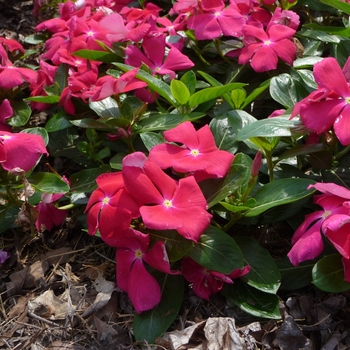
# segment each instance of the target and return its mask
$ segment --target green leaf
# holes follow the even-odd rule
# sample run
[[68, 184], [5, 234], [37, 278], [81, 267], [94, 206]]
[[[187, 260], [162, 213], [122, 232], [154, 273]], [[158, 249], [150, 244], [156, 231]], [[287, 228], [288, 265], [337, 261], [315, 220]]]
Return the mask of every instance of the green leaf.
[[234, 269], [243, 267], [243, 256], [236, 242], [225, 232], [215, 227], [211, 226], [201, 235], [200, 239], [188, 253], [188, 255], [200, 265], [208, 269], [226, 274], [231, 273]]
[[120, 152], [118, 153], [110, 159], [110, 165], [112, 169], [121, 170], [122, 170], [122, 161], [123, 159], [127, 154], [128, 153]]
[[189, 102], [190, 107], [192, 108], [199, 105], [204, 102], [212, 100], [224, 95], [225, 93], [230, 92], [235, 89], [238, 89], [248, 84], [240, 83], [232, 83], [226, 85], [206, 88], [195, 93], [190, 97]]
[[350, 15], [350, 4], [343, 2], [342, 2], [338, 0], [320, 0], [322, 3], [328, 5], [341, 11], [347, 14], [348, 15]]
[[341, 36], [348, 37], [350, 36], [350, 28], [346, 28], [337, 26], [321, 26], [315, 23], [307, 23], [309, 24], [304, 24], [303, 28], [309, 28], [315, 30], [319, 30], [325, 32], [329, 34]]
[[[305, 57], [299, 58], [294, 61], [293, 63], [293, 67], [298, 69], [303, 68], [312, 67], [317, 63], [321, 61], [322, 61], [323, 58], [318, 56], [307, 56]], [[313, 74], [311, 71], [309, 72], [312, 74]]]
[[299, 87], [297, 83], [292, 78], [289, 74], [285, 73], [271, 79], [270, 86], [270, 93], [273, 99], [283, 105], [286, 109], [294, 107], [295, 104], [304, 97], [299, 92]]
[[190, 93], [186, 85], [182, 82], [178, 80], [173, 79], [170, 84], [170, 89], [172, 94], [176, 100], [180, 105], [184, 105], [188, 102], [190, 97]]
[[40, 44], [44, 42], [48, 39], [46, 35], [42, 34], [33, 34], [25, 37], [24, 42], [25, 42], [31, 45], [36, 45]]
[[65, 193], [69, 191], [69, 187], [67, 183], [60, 177], [55, 174], [51, 173], [48, 173], [40, 172], [33, 175], [28, 178], [29, 183], [33, 185], [36, 189], [43, 193], [48, 193], [52, 194], [57, 193]]
[[62, 110], [55, 114], [46, 122], [45, 129], [48, 132], [52, 132], [60, 130], [67, 128], [72, 127], [72, 125], [68, 118], [68, 116], [65, 111]]
[[221, 114], [213, 119], [209, 124], [215, 140], [217, 147], [222, 150], [225, 150], [231, 153], [236, 153], [238, 149], [241, 144], [237, 139], [237, 135], [240, 130], [245, 126], [256, 121], [256, 119], [246, 112], [241, 110], [234, 110], [227, 113], [223, 115]]
[[[223, 84], [210, 75], [202, 71], [198, 71], [198, 72], [211, 86], [216, 87], [223, 86]], [[223, 97], [230, 106], [234, 109], [235, 107], [234, 103], [232, 102], [231, 97], [229, 93], [226, 93], [222, 95]]]
[[334, 44], [338, 44], [341, 40], [341, 37], [340, 37], [336, 35], [331, 35], [319, 30], [303, 28], [301, 31], [298, 31], [298, 35], [307, 38], [325, 43], [325, 42]]
[[90, 60], [103, 62], [106, 63], [110, 63], [120, 61], [121, 59], [119, 56], [114, 53], [106, 52], [107, 51], [90, 50], [84, 49], [71, 53], [75, 56], [76, 56]]
[[[166, 275], [161, 282], [162, 296], [162, 300], [154, 309], [144, 312], [141, 314], [135, 314], [133, 328], [135, 338], [140, 341], [145, 340], [150, 344], [154, 343], [156, 337], [160, 337], [169, 327], [177, 316], [183, 300], [184, 281], [182, 276]], [[134, 286], [135, 288], [139, 288], [141, 286]]]
[[296, 290], [302, 288], [311, 284], [312, 278], [312, 269], [315, 263], [303, 263], [296, 267], [292, 265], [288, 257], [284, 257], [286, 258], [276, 261], [276, 264], [281, 274], [281, 283], [280, 290]]
[[337, 293], [345, 291], [350, 289], [350, 283], [344, 280], [344, 268], [342, 262], [342, 256], [339, 254], [331, 254], [319, 260], [315, 265], [312, 271], [312, 280], [315, 286], [321, 290], [326, 292]]
[[284, 204], [291, 203], [306, 197], [310, 196], [314, 191], [313, 189], [307, 190], [308, 185], [316, 183], [315, 181], [307, 179], [301, 178], [287, 178], [273, 181], [263, 186], [255, 193], [254, 197], [256, 201], [256, 206], [252, 209], [245, 213], [245, 217], [251, 217], [256, 216], [271, 208]]
[[[171, 93], [169, 85], [159, 79], [154, 77], [151, 75], [140, 69], [137, 74], [136, 77], [141, 80], [147, 83], [150, 88], [164, 98], [170, 103], [177, 108], [178, 104], [177, 102]], [[134, 68], [134, 67], [119, 63], [112, 63], [124, 71], [129, 71], [136, 68]]]
[[195, 73], [192, 71], [188, 71], [181, 77], [180, 81], [185, 84], [189, 91], [191, 95], [194, 94], [196, 87], [196, 82], [197, 82]]
[[201, 182], [200, 186], [207, 200], [209, 208], [221, 201], [228, 196], [232, 194], [237, 192], [240, 194], [244, 193], [248, 185], [248, 181], [251, 176], [251, 171], [252, 159], [245, 154], [239, 152], [235, 157], [229, 172], [224, 179], [209, 179]]
[[272, 319], [280, 319], [281, 315], [279, 309], [279, 298], [273, 294], [265, 293], [250, 286], [238, 279], [231, 285], [225, 284], [222, 292], [226, 298], [236, 304], [239, 308], [252, 315], [258, 317]]
[[152, 132], [144, 132], [146, 133], [141, 133], [140, 136], [144, 144], [148, 151], [149, 151], [155, 146], [159, 144], [161, 144], [165, 142], [164, 137], [160, 134]]
[[201, 117], [205, 116], [205, 113], [197, 112], [186, 114], [156, 114], [142, 120], [139, 124], [143, 129], [138, 130], [139, 133], [155, 131], [164, 130], [168, 130], [177, 126], [181, 123], [185, 121], [194, 121], [201, 118]]
[[295, 134], [296, 126], [297, 128], [296, 122], [281, 116], [277, 118], [270, 118], [259, 120], [253, 123], [245, 125], [242, 130], [238, 133], [237, 138], [238, 141], [241, 141], [255, 137], [272, 137], [291, 136]]
[[8, 124], [13, 127], [19, 127], [25, 125], [28, 121], [31, 115], [32, 110], [31, 109], [24, 101], [17, 101], [13, 106], [12, 104], [13, 111], [14, 113], [12, 117], [8, 119]]
[[261, 247], [259, 243], [255, 239], [248, 237], [234, 237], [235, 240], [242, 252], [245, 261], [251, 268], [250, 272], [242, 278], [246, 283], [253, 287], [266, 293], [275, 294], [279, 288], [280, 284], [281, 276], [275, 263], [269, 252], [265, 249]]
[[231, 96], [230, 96], [232, 101], [235, 106], [236, 109], [240, 109], [243, 104], [244, 104], [246, 97], [246, 91], [242, 88], [238, 89], [236, 89], [231, 92]]
[[105, 164], [98, 168], [86, 169], [74, 174], [70, 176], [69, 181], [71, 185], [71, 192], [80, 192], [78, 193], [87, 192], [91, 192], [97, 188], [96, 179], [101, 174], [110, 172], [110, 166]]
[[327, 147], [323, 144], [308, 144], [304, 145], [298, 145], [292, 148], [287, 150], [280, 155], [278, 159], [280, 160], [298, 156], [303, 155], [309, 155], [312, 153], [320, 152], [328, 150], [327, 149]]
[[89, 103], [89, 107], [101, 118], [108, 117], [120, 118], [120, 114], [119, 107], [117, 103], [113, 98], [109, 97], [107, 97], [107, 98], [100, 101], [96, 101], [94, 102], [90, 101]]
[[18, 217], [19, 208], [16, 206], [12, 207], [8, 207], [0, 204], [0, 223], [1, 221], [0, 230], [0, 234], [8, 230], [13, 230], [16, 226], [15, 222]]
[[51, 95], [49, 96], [35, 96], [27, 98], [24, 100], [35, 102], [39, 102], [43, 103], [54, 104], [59, 102], [60, 96], [57, 96]]

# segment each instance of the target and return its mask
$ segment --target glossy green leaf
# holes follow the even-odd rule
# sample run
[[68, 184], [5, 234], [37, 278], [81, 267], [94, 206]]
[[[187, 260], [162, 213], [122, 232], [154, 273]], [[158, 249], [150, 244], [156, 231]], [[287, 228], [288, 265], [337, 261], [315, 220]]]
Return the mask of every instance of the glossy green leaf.
[[67, 128], [72, 127], [72, 125], [68, 118], [67, 114], [63, 111], [60, 111], [52, 116], [46, 123], [45, 126], [45, 130], [48, 132], [52, 132], [60, 130]]
[[302, 288], [311, 284], [312, 278], [312, 269], [315, 263], [302, 263], [296, 267], [292, 265], [287, 256], [282, 259], [275, 262], [280, 272], [281, 276], [281, 283], [280, 290], [296, 290]]
[[180, 105], [184, 105], [188, 102], [190, 97], [190, 93], [186, 85], [182, 82], [178, 80], [173, 79], [170, 84], [170, 89], [172, 94], [176, 100]]
[[60, 98], [60, 96], [57, 96], [51, 95], [49, 96], [35, 96], [27, 98], [26, 99], [27, 101], [38, 102], [50, 104], [58, 103]]
[[327, 150], [327, 147], [323, 144], [308, 144], [304, 145], [298, 145], [292, 148], [287, 150], [284, 152], [279, 156], [279, 160], [285, 159], [298, 156], [304, 155], [308, 155], [312, 153], [322, 152]]
[[243, 267], [243, 257], [239, 247], [233, 239], [225, 232], [215, 227], [211, 226], [201, 235], [200, 239], [188, 253], [189, 256], [199, 264], [211, 270], [227, 274], [231, 273], [234, 269]]
[[272, 137], [291, 136], [295, 134], [296, 122], [288, 118], [282, 117], [276, 118], [271, 118], [259, 120], [253, 123], [245, 125], [240, 131], [237, 136], [237, 140], [241, 141], [255, 137]]
[[279, 289], [281, 277], [280, 273], [273, 259], [268, 251], [260, 246], [260, 244], [254, 239], [250, 237], [234, 237], [235, 240], [242, 252], [245, 261], [251, 268], [250, 272], [242, 278], [246, 283], [253, 287], [266, 293], [276, 294], [277, 290]]
[[343, 2], [342, 2], [338, 0], [320, 0], [322, 3], [328, 5], [341, 11], [349, 15], [350, 15], [350, 4]]
[[280, 137], [253, 137], [249, 139], [252, 143], [256, 145], [258, 149], [264, 150], [266, 152], [270, 152], [276, 147], [280, 140]]
[[123, 158], [127, 155], [127, 153], [121, 152], [119, 152], [110, 159], [110, 165], [112, 169], [121, 170], [122, 170], [122, 162]]
[[107, 98], [100, 101], [96, 101], [94, 102], [90, 101], [89, 103], [89, 107], [94, 111], [95, 111], [98, 116], [102, 118], [105, 117], [112, 117], [119, 118], [120, 114], [119, 107], [117, 103], [113, 98], [109, 97], [107, 97]]
[[279, 298], [273, 294], [265, 293], [250, 286], [238, 279], [231, 285], [225, 284], [222, 292], [226, 298], [234, 303], [240, 308], [246, 312], [254, 316], [263, 318], [274, 319], [280, 319], [281, 315], [279, 309]]
[[33, 185], [36, 189], [43, 193], [51, 193], [49, 194], [58, 193], [65, 193], [69, 191], [69, 187], [67, 183], [66, 182], [62, 180], [62, 178], [52, 173], [40, 172], [33, 175], [28, 178], [29, 183]]
[[69, 181], [71, 185], [71, 192], [79, 192], [81, 193], [86, 192], [91, 192], [97, 188], [96, 179], [98, 176], [104, 173], [110, 172], [110, 166], [105, 164], [98, 168], [92, 168], [83, 170], [70, 176]]
[[300, 87], [298, 83], [292, 79], [292, 77], [288, 74], [285, 73], [271, 79], [270, 86], [270, 93], [273, 99], [278, 102], [287, 109], [294, 107], [294, 105], [304, 97], [299, 91]]
[[196, 87], [196, 83], [197, 81], [195, 73], [192, 71], [188, 71], [181, 77], [180, 81], [185, 84], [187, 88], [191, 95], [194, 94]]
[[23, 101], [16, 101], [15, 104], [12, 104], [13, 112], [14, 112], [12, 117], [7, 120], [8, 124], [13, 127], [19, 127], [25, 125], [28, 121], [31, 115], [32, 111], [30, 107]]
[[120, 57], [114, 53], [104, 51], [92, 50], [83, 49], [72, 53], [75, 56], [83, 58], [90, 60], [97, 61], [105, 63], [109, 63], [116, 62], [121, 60], [121, 57]]
[[313, 268], [312, 273], [312, 280], [314, 285], [318, 288], [326, 292], [337, 293], [348, 290], [350, 289], [350, 283], [344, 280], [344, 268], [342, 262], [342, 256], [339, 254], [333, 254], [326, 256], [318, 261]]
[[[173, 96], [172, 96], [169, 85], [159, 79], [154, 77], [146, 72], [140, 69], [137, 74], [136, 77], [141, 80], [147, 83], [150, 88], [164, 98], [170, 103], [177, 108], [178, 104], [176, 100]], [[119, 63], [112, 63], [124, 71], [129, 71], [136, 68], [134, 68], [134, 67]]]
[[238, 89], [248, 84], [240, 83], [230, 83], [232, 84], [228, 84], [221, 86], [205, 88], [195, 93], [190, 97], [189, 102], [190, 107], [194, 107], [199, 105], [203, 103], [217, 98], [224, 95], [226, 93], [230, 92], [235, 89]]
[[350, 28], [346, 28], [338, 26], [320, 26], [319, 24], [313, 23], [307, 23], [309, 24], [304, 24], [303, 28], [310, 28], [310, 29], [322, 31], [332, 35], [336, 35], [340, 36], [349, 37], [350, 35]]
[[[224, 85], [210, 75], [202, 71], [198, 71], [198, 72], [210, 85], [214, 87], [222, 86]], [[231, 99], [231, 97], [229, 93], [226, 93], [222, 95], [224, 99], [228, 102], [233, 109], [235, 108], [235, 107]]]
[[243, 104], [244, 104], [246, 97], [246, 91], [242, 88], [238, 88], [240, 89], [236, 89], [231, 92], [231, 99], [236, 109], [240, 109]]
[[[145, 340], [150, 344], [154, 343], [156, 337], [160, 337], [170, 326], [177, 316], [183, 300], [184, 281], [182, 276], [167, 275], [160, 281], [162, 292], [162, 301], [153, 309], [140, 314], [135, 314], [133, 326], [133, 330], [136, 340], [144, 341]], [[135, 288], [139, 288], [141, 286], [135, 286]]]
[[148, 151], [150, 151], [153, 147], [157, 145], [165, 142], [164, 137], [160, 134], [152, 132], [144, 132], [146, 133], [141, 133], [140, 136], [144, 144]]
[[245, 154], [239, 152], [235, 157], [229, 172], [224, 179], [209, 179], [201, 182], [200, 186], [207, 200], [209, 208], [221, 201], [228, 196], [234, 193], [238, 192], [239, 194], [243, 194], [248, 185], [249, 178], [251, 177], [251, 171], [252, 159]]
[[255, 193], [254, 197], [256, 201], [256, 206], [252, 209], [245, 213], [245, 217], [251, 217], [256, 216], [271, 208], [284, 204], [291, 203], [301, 199], [309, 196], [315, 192], [313, 189], [307, 190], [308, 185], [316, 183], [314, 181], [309, 179], [299, 178], [287, 178], [273, 181], [263, 186]]
[[240, 130], [245, 126], [256, 121], [256, 119], [252, 116], [246, 112], [241, 110], [235, 110], [213, 118], [210, 123], [210, 127], [215, 139], [216, 144], [219, 149], [225, 150], [231, 153], [236, 153], [241, 144], [241, 142], [237, 140], [237, 135]]
[[142, 120], [139, 124], [143, 129], [138, 130], [139, 133], [155, 131], [164, 130], [168, 130], [175, 127], [181, 123], [185, 121], [194, 121], [206, 115], [200, 112], [194, 112], [187, 114], [161, 114], [153, 115], [149, 117]]

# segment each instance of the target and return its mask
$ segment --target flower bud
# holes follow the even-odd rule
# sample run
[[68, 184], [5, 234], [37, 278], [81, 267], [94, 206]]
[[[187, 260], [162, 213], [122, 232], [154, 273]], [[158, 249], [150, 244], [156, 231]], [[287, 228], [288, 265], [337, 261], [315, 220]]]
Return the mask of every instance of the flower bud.
[[261, 165], [262, 165], [262, 152], [260, 149], [255, 156], [254, 160], [253, 161], [251, 170], [251, 174], [253, 178], [257, 177], [259, 173]]

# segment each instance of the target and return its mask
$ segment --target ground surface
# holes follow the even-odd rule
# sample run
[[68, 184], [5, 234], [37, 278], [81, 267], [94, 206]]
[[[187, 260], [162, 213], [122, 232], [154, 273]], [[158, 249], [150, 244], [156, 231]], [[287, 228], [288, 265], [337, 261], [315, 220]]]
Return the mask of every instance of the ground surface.
[[[80, 213], [76, 212], [56, 231], [34, 235], [19, 229], [9, 230], [0, 236], [0, 246], [12, 247], [10, 259], [0, 266], [0, 349], [133, 349], [148, 348], [147, 344], [135, 342], [132, 333], [133, 309], [126, 295], [114, 287], [115, 274], [114, 251], [105, 245], [97, 238], [87, 236], [78, 223], [77, 217]], [[188, 289], [180, 314], [167, 334], [152, 348], [165, 349], [235, 349], [234, 340], [237, 336], [245, 340], [245, 349], [283, 349], [287, 350], [302, 349], [350, 349], [350, 293], [332, 295], [320, 292], [311, 287], [300, 290], [281, 293], [281, 321], [267, 320], [258, 320], [238, 310], [235, 306], [227, 304], [222, 296], [214, 296], [209, 303], [196, 298]], [[0, 36], [16, 39], [27, 47], [23, 40], [28, 35], [33, 33], [37, 20], [32, 14], [32, 1], [10, 1], [0, 0]], [[270, 236], [266, 228], [262, 228], [255, 235], [269, 249], [277, 249], [286, 241], [275, 228]], [[229, 328], [235, 318], [237, 329]], [[185, 340], [184, 329], [189, 340]]]

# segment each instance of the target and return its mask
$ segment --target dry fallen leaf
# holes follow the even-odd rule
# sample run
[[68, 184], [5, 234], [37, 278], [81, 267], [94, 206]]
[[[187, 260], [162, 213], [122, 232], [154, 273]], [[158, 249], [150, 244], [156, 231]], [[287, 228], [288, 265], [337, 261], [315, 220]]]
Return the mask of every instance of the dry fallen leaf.
[[37, 297], [33, 299], [28, 302], [28, 307], [30, 312], [39, 316], [52, 320], [65, 319], [67, 314], [70, 312], [67, 302], [63, 301], [56, 296], [52, 290], [48, 290], [43, 293]]

